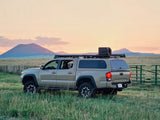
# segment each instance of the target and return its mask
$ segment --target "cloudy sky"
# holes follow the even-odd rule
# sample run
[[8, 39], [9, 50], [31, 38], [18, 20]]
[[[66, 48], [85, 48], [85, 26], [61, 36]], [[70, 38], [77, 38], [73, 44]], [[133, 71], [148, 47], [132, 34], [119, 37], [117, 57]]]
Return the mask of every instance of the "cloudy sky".
[[0, 55], [18, 44], [23, 44], [34, 43], [38, 44], [55, 52], [62, 51], [69, 53], [76, 53], [97, 52], [98, 47], [103, 46], [101, 47], [108, 46], [115, 50], [123, 48], [126, 48], [132, 51], [139, 52], [147, 52], [160, 53], [160, 0], [0, 0]]

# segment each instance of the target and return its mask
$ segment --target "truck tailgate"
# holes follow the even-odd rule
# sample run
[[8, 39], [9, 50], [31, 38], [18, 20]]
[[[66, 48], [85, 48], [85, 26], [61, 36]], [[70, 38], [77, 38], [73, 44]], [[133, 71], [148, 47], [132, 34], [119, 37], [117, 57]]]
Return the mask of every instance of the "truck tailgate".
[[130, 71], [115, 71], [117, 72], [113, 71], [115, 72], [110, 72], [112, 73], [112, 77], [111, 81], [120, 82], [128, 82], [130, 79]]

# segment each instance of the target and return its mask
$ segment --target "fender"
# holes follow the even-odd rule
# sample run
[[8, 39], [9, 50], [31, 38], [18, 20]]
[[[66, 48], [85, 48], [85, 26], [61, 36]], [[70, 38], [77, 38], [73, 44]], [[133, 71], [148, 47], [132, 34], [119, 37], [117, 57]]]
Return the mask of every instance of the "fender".
[[78, 84], [81, 80], [86, 79], [90, 79], [91, 80], [91, 84], [92, 83], [94, 88], [97, 88], [95, 81], [93, 77], [89, 75], [83, 75], [85, 76], [81, 76], [77, 79], [76, 84], [77, 87], [78, 85]]
[[37, 87], [38, 87], [38, 84], [36, 76], [33, 74], [27, 74], [23, 76], [22, 81], [23, 86], [24, 84], [24, 78], [27, 77], [33, 77], [34, 78], [34, 82]]

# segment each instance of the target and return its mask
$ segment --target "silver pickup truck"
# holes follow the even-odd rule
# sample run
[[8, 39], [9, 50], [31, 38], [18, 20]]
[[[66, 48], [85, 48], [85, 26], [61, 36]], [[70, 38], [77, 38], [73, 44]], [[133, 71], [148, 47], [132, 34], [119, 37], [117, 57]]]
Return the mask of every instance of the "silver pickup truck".
[[21, 78], [22, 79], [22, 83], [24, 86], [24, 92], [31, 93], [35, 93], [41, 90], [42, 89], [50, 89], [54, 90], [57, 89], [78, 90], [80, 96], [85, 97], [83, 98], [93, 97], [96, 93], [109, 94], [117, 94], [117, 91], [122, 91], [122, 89], [127, 88], [131, 83], [131, 74], [130, 69], [125, 60], [119, 58], [120, 55], [112, 55], [108, 56], [100, 55], [56, 55], [54, 59], [41, 66], [41, 68], [23, 70]]

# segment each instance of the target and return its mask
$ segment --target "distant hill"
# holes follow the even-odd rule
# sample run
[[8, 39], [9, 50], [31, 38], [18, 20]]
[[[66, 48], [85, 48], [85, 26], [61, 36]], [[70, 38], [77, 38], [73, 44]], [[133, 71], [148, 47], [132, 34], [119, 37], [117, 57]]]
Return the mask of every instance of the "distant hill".
[[158, 54], [150, 53], [144, 53], [136, 52], [132, 52], [129, 50], [125, 48], [119, 50], [113, 51], [113, 54], [125, 54], [127, 56], [145, 56], [156, 55]]
[[[0, 54], [0, 58], [53, 58], [55, 54], [67, 54], [67, 53], [62, 51], [55, 53], [47, 49], [42, 47], [39, 45], [33, 43], [31, 44], [20, 44], [18, 45], [6, 52], [1, 55]], [[145, 53], [133, 52], [125, 48], [118, 50], [112, 52], [112, 54], [125, 54], [127, 56], [144, 56], [157, 55], [159, 54], [149, 53]], [[97, 53], [83, 53], [87, 55], [87, 54], [92, 55], [99, 54]]]
[[20, 44], [18, 45], [6, 52], [1, 55], [0, 54], [0, 58], [39, 58], [39, 57], [41, 58], [47, 56], [52, 56], [53, 58], [54, 54], [52, 51], [51, 51], [36, 44], [32, 43], [33, 44]]
[[[149, 56], [154, 55], [158, 55], [160, 54], [148, 53], [143, 53], [137, 52], [133, 52], [125, 48], [122, 49], [113, 51], [112, 50], [112, 54], [125, 54], [127, 56]], [[99, 53], [84, 53], [87, 55], [94, 55]]]

